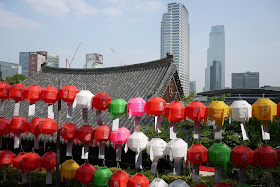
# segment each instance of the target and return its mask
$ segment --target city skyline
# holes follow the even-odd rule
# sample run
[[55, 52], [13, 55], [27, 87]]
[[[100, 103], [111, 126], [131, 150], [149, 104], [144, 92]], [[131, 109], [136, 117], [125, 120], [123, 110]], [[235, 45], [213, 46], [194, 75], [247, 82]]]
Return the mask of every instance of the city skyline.
[[120, 66], [120, 61], [111, 51], [112, 47], [127, 65], [155, 60], [160, 58], [160, 24], [163, 14], [166, 10], [167, 4], [175, 2], [184, 4], [189, 12], [190, 34], [190, 81], [196, 81], [197, 92], [201, 91], [205, 84], [204, 71], [207, 65], [207, 54], [209, 33], [213, 25], [225, 25], [226, 31], [226, 63], [225, 67], [226, 77], [226, 87], [231, 87], [231, 73], [238, 72], [260, 72], [260, 86], [266, 85], [279, 86], [280, 82], [274, 78], [280, 66], [279, 62], [280, 56], [278, 50], [280, 46], [280, 24], [278, 23], [280, 2], [276, 0], [265, 1], [259, 0], [252, 0], [244, 1], [240, 0], [232, 1], [215, 0], [205, 1], [200, 0], [192, 1], [177, 1], [153, 0], [149, 1], [123, 0], [88, 1], [84, 0], [62, 0], [54, 1], [42, 0], [39, 4], [32, 0], [12, 1], [0, 0], [0, 42], [0, 61], [19, 63], [19, 52], [30, 51], [41, 51], [45, 50], [60, 56], [60, 67], [65, 67], [65, 58], [71, 59], [78, 44], [82, 43], [72, 66], [82, 68], [85, 63], [85, 54], [95, 52], [104, 55], [104, 66]]

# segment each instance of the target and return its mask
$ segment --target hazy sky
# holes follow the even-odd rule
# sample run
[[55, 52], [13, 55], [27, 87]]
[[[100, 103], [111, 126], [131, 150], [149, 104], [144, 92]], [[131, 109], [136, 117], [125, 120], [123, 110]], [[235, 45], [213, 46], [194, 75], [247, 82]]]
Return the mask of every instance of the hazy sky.
[[[171, 2], [179, 2], [185, 5], [189, 13], [191, 50], [190, 51], [191, 64], [190, 68], [191, 80], [195, 80], [197, 85], [197, 92], [202, 91], [204, 84], [205, 69], [207, 65], [207, 50], [209, 46], [209, 34], [213, 25], [225, 25], [226, 47], [226, 86], [231, 88], [231, 72], [238, 72], [255, 71], [260, 72], [260, 86], [265, 85], [280, 86], [280, 49], [280, 0], [187, 0], [183, 1], [157, 0], [0, 0], [0, 61], [19, 63], [19, 52], [43, 50], [60, 55], [60, 67], [65, 67], [65, 58], [71, 59], [78, 44], [82, 42], [72, 66], [82, 68], [85, 63], [85, 54], [96, 52], [104, 55], [104, 65], [107, 67], [120, 65], [121, 59], [127, 64], [132, 64], [155, 60], [160, 58], [160, 24], [163, 13], [167, 11], [167, 4]], [[118, 55], [114, 55], [111, 48], [115, 50]]]

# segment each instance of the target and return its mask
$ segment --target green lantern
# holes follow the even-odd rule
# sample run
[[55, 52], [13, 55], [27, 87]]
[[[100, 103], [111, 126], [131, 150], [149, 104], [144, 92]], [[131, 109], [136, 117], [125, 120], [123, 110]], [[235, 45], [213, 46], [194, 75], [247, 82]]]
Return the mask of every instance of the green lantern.
[[239, 185], [239, 187], [252, 187], [250, 185], [246, 184], [241, 184], [243, 185]]
[[110, 113], [110, 118], [113, 119], [119, 118], [120, 116], [127, 113], [127, 107], [126, 109], [127, 102], [123, 99], [115, 99], [109, 104], [108, 109]]
[[223, 166], [224, 170], [228, 169], [227, 168], [227, 164], [230, 160], [231, 150], [224, 145], [220, 143], [216, 143], [210, 147], [208, 151], [208, 160], [209, 160], [215, 164], [215, 165], [219, 166]]
[[110, 183], [109, 184], [109, 180], [113, 173], [106, 167], [101, 167], [99, 168], [98, 168], [94, 174], [94, 186], [99, 187], [109, 187]]

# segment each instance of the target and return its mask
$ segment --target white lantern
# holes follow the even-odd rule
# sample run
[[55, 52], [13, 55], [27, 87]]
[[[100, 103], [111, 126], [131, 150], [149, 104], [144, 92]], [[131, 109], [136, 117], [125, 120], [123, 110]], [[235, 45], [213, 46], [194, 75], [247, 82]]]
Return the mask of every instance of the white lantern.
[[156, 159], [162, 158], [165, 154], [164, 152], [167, 144], [165, 141], [159, 138], [155, 138], [151, 139], [147, 145], [147, 154], [151, 156], [150, 157], [151, 161], [155, 161], [153, 160]]
[[149, 185], [148, 187], [168, 187], [168, 185], [163, 179], [155, 178]]
[[169, 187], [190, 187], [186, 182], [180, 179], [179, 179], [177, 180], [176, 180], [169, 184]]
[[184, 158], [185, 162], [186, 161], [186, 157], [187, 153], [188, 145], [185, 141], [180, 138], [175, 138], [177, 139], [170, 140], [167, 145], [165, 150], [165, 154], [170, 156], [170, 160], [173, 161], [173, 159], [180, 159]]
[[125, 148], [125, 152], [127, 152], [128, 148], [126, 147], [128, 147], [134, 152], [136, 152], [135, 161], [135, 168], [138, 169], [142, 169], [142, 152], [146, 147], [146, 146], [148, 143], [149, 139], [145, 134], [140, 131], [141, 132], [135, 132], [130, 135], [127, 140], [127, 142]]
[[236, 100], [230, 105], [231, 109], [230, 111], [229, 122], [231, 123], [232, 119], [233, 120], [240, 122], [241, 130], [242, 130], [243, 140], [247, 140], [249, 139], [248, 136], [246, 125], [245, 123], [249, 121], [249, 120], [252, 116], [252, 105], [250, 105], [247, 101], [243, 100]]
[[94, 95], [88, 90], [81, 90], [76, 96], [75, 101], [74, 101], [77, 106], [81, 108], [85, 108], [89, 109], [91, 108], [92, 98]]

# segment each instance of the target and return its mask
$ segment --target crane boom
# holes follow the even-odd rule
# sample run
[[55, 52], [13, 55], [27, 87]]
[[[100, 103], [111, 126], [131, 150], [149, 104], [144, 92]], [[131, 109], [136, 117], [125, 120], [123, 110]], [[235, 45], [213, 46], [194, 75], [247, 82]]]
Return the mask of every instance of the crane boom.
[[72, 58], [70, 62], [69, 62], [67, 58], [66, 60], [66, 69], [68, 65], [69, 68], [71, 68], [72, 62], [73, 62], [79, 48], [81, 44], [82, 43], [79, 43]]
[[[121, 61], [120, 63], [121, 67], [123, 64], [124, 64], [125, 66], [125, 63], [123, 59], [115, 52], [113, 48], [111, 48], [111, 50], [115, 55], [116, 56], [118, 57], [120, 61]], [[121, 62], [122, 62], [124, 63], [122, 64]]]

